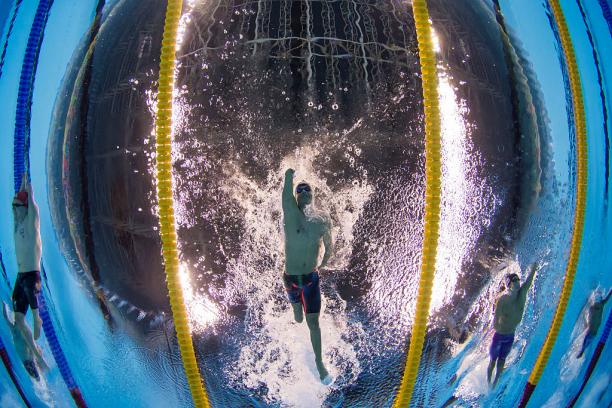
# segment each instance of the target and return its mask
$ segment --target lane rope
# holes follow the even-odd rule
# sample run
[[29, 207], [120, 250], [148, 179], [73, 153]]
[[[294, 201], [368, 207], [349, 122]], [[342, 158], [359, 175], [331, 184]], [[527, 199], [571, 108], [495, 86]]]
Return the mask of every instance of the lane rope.
[[441, 184], [441, 125], [438, 94], [438, 82], [436, 66], [436, 57], [434, 53], [428, 9], [426, 0], [413, 0], [412, 5], [417, 34], [420, 64], [422, 76], [423, 99], [425, 122], [425, 169], [426, 181], [424, 226], [422, 250], [421, 273], [416, 304], [416, 308], [409, 348], [400, 387], [397, 393], [393, 404], [393, 408], [409, 407], [417, 376], [426, 332], [434, 275], [439, 232]]
[[[30, 174], [29, 165], [30, 129], [32, 99], [36, 72], [40, 50], [49, 13], [54, 0], [41, 0], [38, 5], [29, 35], [21, 71], [18, 94], [15, 120], [13, 170], [15, 192], [19, 192], [22, 174]], [[86, 407], [85, 402], [71, 372], [64, 353], [58, 340], [57, 334], [47, 309], [44, 295], [42, 290], [37, 296], [39, 304], [39, 313], [43, 323], [43, 329], [54, 358], [60, 371], [61, 376], [76, 404], [79, 408]], [[41, 264], [41, 275], [46, 276], [44, 265]]]
[[157, 179], [157, 195], [159, 210], [160, 231], [165, 270], [170, 302], [183, 365], [195, 407], [211, 407], [208, 398], [198, 367], [189, 325], [179, 275], [179, 264], [173, 202], [171, 143], [172, 123], [172, 112], [176, 41], [178, 28], [182, 7], [182, 0], [168, 0], [161, 51], [156, 114], [156, 157]]
[[571, 293], [579, 259], [583, 234], [586, 203], [587, 181], [587, 167], [588, 163], [587, 150], [587, 139], [586, 120], [580, 75], [572, 42], [563, 12], [558, 0], [549, 0], [557, 26], [561, 40], [569, 75], [571, 87], [576, 135], [576, 198], [573, 230], [570, 253], [561, 294], [558, 302], [553, 321], [550, 327], [545, 341], [535, 363], [523, 393], [519, 406], [525, 408], [540, 379], [553, 348], [561, 326]]

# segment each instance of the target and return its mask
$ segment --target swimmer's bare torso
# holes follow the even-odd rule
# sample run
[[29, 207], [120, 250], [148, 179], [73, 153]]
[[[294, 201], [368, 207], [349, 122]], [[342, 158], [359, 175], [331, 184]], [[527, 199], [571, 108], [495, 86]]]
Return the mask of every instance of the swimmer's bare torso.
[[497, 302], [495, 307], [494, 324], [494, 328], [497, 333], [509, 335], [514, 333], [522, 319], [529, 289], [533, 281], [538, 264], [531, 265], [529, 274], [524, 284], [520, 285], [518, 278], [511, 283], [507, 293], [502, 295]]
[[39, 210], [33, 196], [33, 190], [30, 183], [25, 181], [22, 184], [22, 190], [28, 192], [28, 201], [27, 206], [13, 207], [14, 217], [14, 234], [15, 252], [17, 260], [18, 272], [40, 271], [40, 266], [42, 247], [40, 232]]
[[[286, 172], [283, 193], [283, 207], [285, 242], [285, 254], [286, 258], [285, 273], [289, 275], [303, 275], [308, 274], [316, 270], [320, 251], [321, 243], [324, 242], [325, 252], [320, 268], [326, 265], [330, 252], [331, 240], [328, 222], [321, 218], [307, 216], [300, 207], [293, 194], [293, 169]], [[307, 199], [299, 205], [307, 205], [311, 202]]]

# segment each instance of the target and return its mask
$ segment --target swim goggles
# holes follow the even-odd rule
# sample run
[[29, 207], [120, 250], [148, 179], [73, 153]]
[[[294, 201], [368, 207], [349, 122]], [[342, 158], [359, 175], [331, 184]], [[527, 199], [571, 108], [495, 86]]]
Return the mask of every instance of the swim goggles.
[[298, 194], [304, 191], [307, 192], [311, 192], [311, 189], [309, 185], [305, 184], [301, 184], [296, 187], [296, 193]]

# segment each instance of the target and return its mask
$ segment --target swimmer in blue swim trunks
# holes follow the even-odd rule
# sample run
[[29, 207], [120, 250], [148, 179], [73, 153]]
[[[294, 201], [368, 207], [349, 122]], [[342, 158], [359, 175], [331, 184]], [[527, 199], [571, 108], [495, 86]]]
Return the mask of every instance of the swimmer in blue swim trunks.
[[[306, 207], [312, 204], [313, 194], [312, 189], [308, 183], [302, 182], [295, 187], [295, 197], [293, 190], [295, 170], [289, 168], [285, 174], [284, 185], [282, 195], [282, 204], [284, 220], [285, 246], [285, 253], [286, 261], [283, 276], [283, 283], [293, 310], [295, 321], [301, 324], [306, 314], [306, 320], [310, 333], [310, 338], [320, 379], [323, 383], [328, 384], [332, 381], [323, 363], [322, 356], [321, 333], [319, 325], [319, 316], [321, 308], [321, 298], [318, 269], [325, 267], [331, 255], [331, 239], [329, 222], [320, 218], [309, 216], [305, 214]], [[321, 264], [317, 266], [321, 242], [324, 246], [324, 252]]]
[[537, 267], [536, 263], [530, 267], [530, 272], [524, 284], [520, 286], [520, 277], [516, 274], [510, 274], [506, 276], [506, 283], [507, 293], [503, 294], [498, 300], [495, 307], [494, 326], [495, 331], [490, 348], [490, 361], [487, 372], [487, 378], [490, 385], [493, 371], [497, 365], [497, 371], [492, 386], [496, 385], [504, 369], [505, 360], [511, 350], [514, 339], [514, 335], [516, 328], [522, 319], [528, 291], [533, 281]]
[[586, 350], [597, 334], [599, 328], [601, 324], [603, 312], [604, 307], [607, 302], [612, 294], [612, 290], [610, 290], [605, 298], [600, 295], [595, 299], [594, 303], [590, 306], [588, 314], [588, 325], [587, 332], [584, 339], [581, 350], [577, 358], [581, 358]]

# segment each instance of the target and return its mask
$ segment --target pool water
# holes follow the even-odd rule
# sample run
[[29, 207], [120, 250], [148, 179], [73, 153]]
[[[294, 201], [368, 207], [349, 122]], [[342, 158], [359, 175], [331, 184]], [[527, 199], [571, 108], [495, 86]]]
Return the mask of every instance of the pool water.
[[[183, 290], [200, 370], [213, 406], [332, 407], [391, 406], [401, 379], [417, 293], [424, 206], [424, 136], [418, 49], [410, 4], [399, 2], [309, 1], [208, 2], [193, 0], [184, 3], [178, 46], [174, 108], [173, 175]], [[416, 406], [490, 406], [516, 406], [546, 336], [561, 289], [572, 233], [576, 180], [576, 146], [569, 78], [558, 33], [547, 1], [428, 0], [435, 38], [442, 123], [442, 201], [439, 248], [428, 331], [412, 403]], [[49, 11], [34, 75], [29, 130], [29, 170], [40, 212], [44, 270], [43, 292], [53, 326], [74, 380], [88, 406], [192, 406], [179, 352], [167, 296], [157, 219], [154, 118], [159, 56], [165, 9], [163, 2], [83, 0], [76, 2], [54, 0]], [[612, 25], [609, 0], [567, 0], [562, 3], [579, 67], [586, 110], [589, 160], [586, 219], [580, 259], [569, 306], [548, 364], [529, 406], [564, 407], [577, 392], [611, 309], [607, 303], [597, 339], [581, 360], [577, 357], [584, 335], [587, 303], [612, 287], [610, 192]], [[321, 279], [323, 302], [321, 325], [325, 361], [336, 381], [328, 388], [318, 381], [306, 325], [295, 324], [279, 278], [284, 266], [281, 201], [282, 176], [289, 166], [315, 187], [315, 208], [309, 215], [331, 220], [334, 254]], [[9, 0], [0, 3], [0, 94], [4, 103], [0, 118], [6, 142], [0, 153], [0, 207], [1, 299], [9, 305], [16, 274], [10, 200], [14, 193], [13, 144], [24, 56], [39, 1]], [[501, 381], [492, 391], [485, 382], [493, 309], [506, 272], [518, 272], [524, 280], [528, 264], [541, 263]], [[74, 404], [44, 334], [39, 343], [51, 368], [39, 383], [30, 378], [17, 357], [8, 325], [2, 320], [0, 334], [18, 381], [32, 406], [70, 406]], [[610, 344], [606, 346], [576, 406], [606, 407], [612, 404]], [[0, 372], [0, 407], [24, 405], [4, 367]]]

